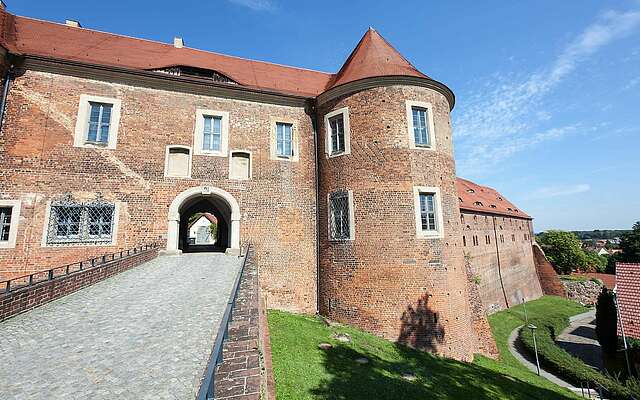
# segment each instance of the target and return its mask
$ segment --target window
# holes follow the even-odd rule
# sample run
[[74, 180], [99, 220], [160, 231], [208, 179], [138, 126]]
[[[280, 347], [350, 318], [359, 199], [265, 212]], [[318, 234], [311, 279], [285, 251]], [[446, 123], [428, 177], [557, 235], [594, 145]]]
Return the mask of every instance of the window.
[[329, 236], [331, 240], [353, 240], [355, 231], [353, 221], [354, 217], [353, 210], [353, 199], [351, 191], [338, 191], [333, 193], [329, 194], [328, 198], [329, 220]]
[[50, 203], [45, 235], [45, 245], [81, 244], [100, 244], [109, 245], [114, 244], [115, 236], [116, 206], [99, 198], [89, 203], [78, 202], [68, 197], [62, 200]]
[[491, 240], [489, 235], [486, 235], [485, 237], [485, 241], [487, 245], [490, 245], [491, 244]]
[[512, 242], [515, 242], [515, 234], [512, 234]]
[[466, 247], [467, 245], [466, 240], [466, 236], [463, 235], [463, 246]]
[[121, 100], [95, 96], [81, 95], [74, 136], [74, 147], [98, 147], [111, 149], [115, 149], [116, 145], [118, 127], [120, 118]]
[[411, 149], [435, 149], [435, 137], [434, 126], [433, 109], [431, 104], [426, 102], [410, 101], [406, 101], [407, 117], [407, 123], [409, 136], [410, 146]]
[[206, 155], [226, 157], [228, 148], [229, 116], [229, 112], [201, 109], [196, 109], [196, 119], [194, 133], [193, 151], [195, 155]]
[[293, 155], [293, 148], [292, 143], [293, 139], [292, 134], [293, 127], [292, 124], [280, 123], [276, 123], [276, 153], [278, 157], [291, 158]]
[[330, 157], [347, 154], [350, 154], [350, 132], [348, 108], [343, 108], [330, 113], [325, 116], [326, 146], [326, 154]]
[[504, 243], [504, 238], [503, 234], [500, 234], [500, 242], [503, 243]]
[[165, 164], [165, 177], [175, 177], [190, 178], [191, 172], [191, 151], [190, 147], [174, 145], [175, 146], [167, 146]]
[[203, 135], [203, 151], [219, 152], [221, 148], [222, 118], [218, 116], [204, 116]]
[[17, 229], [19, 221], [21, 204], [20, 200], [0, 200], [0, 248], [11, 248], [15, 247], [17, 233]]
[[473, 246], [478, 246], [479, 244], [478, 238], [477, 235], [473, 235], [472, 238]]
[[8, 242], [11, 225], [11, 221], [12, 207], [0, 207], [0, 242]]
[[251, 179], [251, 155], [249, 152], [237, 151], [232, 151], [230, 161], [230, 170], [229, 177], [230, 179], [245, 180]]
[[431, 187], [414, 187], [414, 203], [416, 215], [416, 228], [417, 236], [423, 238], [443, 238], [442, 219], [442, 214], [440, 200], [440, 192], [439, 188]]

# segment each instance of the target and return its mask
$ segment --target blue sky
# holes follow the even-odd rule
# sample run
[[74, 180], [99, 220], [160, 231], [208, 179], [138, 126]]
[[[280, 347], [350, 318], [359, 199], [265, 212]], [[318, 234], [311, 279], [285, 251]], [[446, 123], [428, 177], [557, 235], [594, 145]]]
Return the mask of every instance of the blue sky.
[[165, 2], [145, 0], [99, 3], [75, 0], [5, 0], [11, 13], [56, 21], [76, 18], [85, 27], [171, 43], [173, 36], [183, 36], [187, 46], [255, 59], [333, 72], [337, 71], [367, 28], [372, 25], [421, 71], [451, 87], [458, 99], [453, 118], [458, 175], [495, 188], [535, 218], [535, 229], [628, 229], [640, 216], [640, 0], [608, 1], [476, 1], [442, 2], [418, 0], [392, 1], [337, 1], [233, 0]]

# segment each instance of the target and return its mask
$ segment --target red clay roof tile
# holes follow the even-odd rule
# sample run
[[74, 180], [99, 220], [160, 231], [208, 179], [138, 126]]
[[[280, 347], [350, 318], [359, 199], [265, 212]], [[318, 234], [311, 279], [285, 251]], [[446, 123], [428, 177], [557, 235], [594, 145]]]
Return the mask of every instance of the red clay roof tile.
[[460, 209], [471, 211], [475, 211], [531, 219], [531, 217], [517, 207], [494, 189], [489, 187], [480, 185], [465, 179], [459, 177], [455, 179], [459, 200]]
[[[616, 263], [616, 295], [620, 314], [624, 327], [625, 334], [630, 337], [640, 339], [640, 264]], [[618, 323], [618, 328], [619, 334], [621, 334], [620, 327]]]

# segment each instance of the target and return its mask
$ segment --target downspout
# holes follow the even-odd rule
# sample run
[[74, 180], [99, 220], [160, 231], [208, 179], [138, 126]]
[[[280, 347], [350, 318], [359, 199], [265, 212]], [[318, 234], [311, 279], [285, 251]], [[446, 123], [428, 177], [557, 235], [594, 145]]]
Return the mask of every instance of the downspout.
[[2, 132], [3, 122], [4, 118], [7, 99], [10, 83], [12, 77], [13, 65], [11, 65], [7, 71], [4, 78], [2, 92], [0, 100], [0, 135]]
[[502, 276], [501, 269], [501, 265], [499, 249], [499, 245], [496, 226], [496, 220], [495, 216], [492, 216], [493, 224], [494, 235], [496, 251], [497, 261], [498, 272], [502, 290], [505, 302], [506, 308], [510, 308]]
[[317, 119], [315, 103], [314, 101], [311, 105], [311, 115], [313, 135], [314, 145], [315, 169], [315, 201], [316, 203], [315, 208], [316, 230], [316, 314], [320, 314], [320, 234], [319, 191], [319, 163]]

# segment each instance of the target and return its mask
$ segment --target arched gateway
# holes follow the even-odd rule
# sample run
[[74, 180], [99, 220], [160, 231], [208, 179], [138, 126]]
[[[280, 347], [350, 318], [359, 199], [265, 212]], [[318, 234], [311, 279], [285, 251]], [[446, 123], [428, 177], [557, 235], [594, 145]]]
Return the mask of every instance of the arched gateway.
[[207, 186], [201, 186], [186, 190], [177, 195], [170, 205], [168, 216], [167, 244], [166, 251], [169, 253], [180, 253], [185, 245], [182, 235], [186, 221], [181, 221], [181, 215], [184, 219], [189, 217], [189, 211], [200, 211], [203, 204], [207, 203], [211, 205], [224, 223], [220, 225], [226, 227], [226, 232], [220, 233], [225, 239], [227, 254], [239, 254], [240, 250], [240, 208], [235, 198], [229, 193], [219, 188]]

